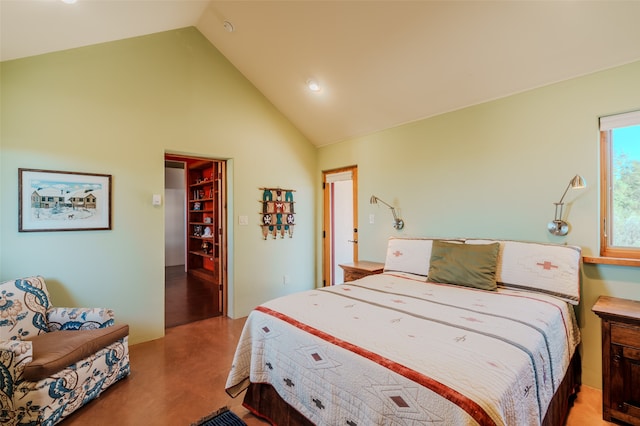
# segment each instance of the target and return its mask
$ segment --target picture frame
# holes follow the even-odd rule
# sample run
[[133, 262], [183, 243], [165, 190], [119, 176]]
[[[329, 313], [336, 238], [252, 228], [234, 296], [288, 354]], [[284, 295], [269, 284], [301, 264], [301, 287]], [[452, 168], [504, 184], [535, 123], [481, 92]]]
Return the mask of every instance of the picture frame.
[[88, 173], [20, 168], [18, 168], [18, 206], [19, 232], [83, 231], [94, 230], [112, 230], [112, 224], [112, 175]]

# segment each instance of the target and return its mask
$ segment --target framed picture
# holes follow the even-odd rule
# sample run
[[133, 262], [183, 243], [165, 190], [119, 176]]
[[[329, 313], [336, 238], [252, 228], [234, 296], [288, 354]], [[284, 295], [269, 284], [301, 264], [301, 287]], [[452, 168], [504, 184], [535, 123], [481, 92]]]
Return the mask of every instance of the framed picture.
[[54, 231], [104, 230], [111, 230], [111, 175], [30, 169], [20, 168], [18, 181], [19, 189], [19, 232]]

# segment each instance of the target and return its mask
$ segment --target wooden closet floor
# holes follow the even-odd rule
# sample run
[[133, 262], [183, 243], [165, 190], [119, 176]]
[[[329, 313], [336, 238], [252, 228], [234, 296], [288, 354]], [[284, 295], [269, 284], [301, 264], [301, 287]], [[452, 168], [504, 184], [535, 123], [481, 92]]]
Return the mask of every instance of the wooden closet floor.
[[217, 316], [219, 313], [215, 312], [213, 300], [216, 295], [214, 288], [214, 284], [188, 274], [184, 270], [184, 265], [165, 267], [165, 328], [173, 327]]

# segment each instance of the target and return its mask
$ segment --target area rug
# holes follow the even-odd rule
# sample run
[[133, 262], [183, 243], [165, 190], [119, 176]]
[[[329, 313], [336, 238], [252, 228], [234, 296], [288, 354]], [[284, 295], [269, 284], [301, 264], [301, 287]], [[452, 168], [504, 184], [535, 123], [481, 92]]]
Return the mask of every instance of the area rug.
[[227, 407], [223, 407], [215, 412], [201, 419], [197, 422], [192, 424], [191, 426], [246, 426], [246, 423], [242, 420], [234, 413]]

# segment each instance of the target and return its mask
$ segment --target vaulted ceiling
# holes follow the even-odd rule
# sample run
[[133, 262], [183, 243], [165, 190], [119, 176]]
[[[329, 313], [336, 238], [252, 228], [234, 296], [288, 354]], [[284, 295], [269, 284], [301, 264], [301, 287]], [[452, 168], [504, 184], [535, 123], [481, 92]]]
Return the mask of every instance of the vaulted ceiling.
[[[317, 146], [333, 143], [616, 66], [640, 60], [640, 1], [481, 0], [461, 1], [314, 1], [92, 0], [79, 0], [74, 4], [66, 4], [59, 0], [0, 0], [0, 57], [3, 61], [190, 26], [194, 26], [303, 133]], [[320, 84], [320, 92], [311, 92], [306, 85], [310, 79]]]

